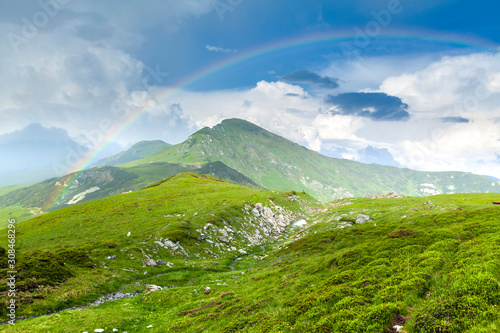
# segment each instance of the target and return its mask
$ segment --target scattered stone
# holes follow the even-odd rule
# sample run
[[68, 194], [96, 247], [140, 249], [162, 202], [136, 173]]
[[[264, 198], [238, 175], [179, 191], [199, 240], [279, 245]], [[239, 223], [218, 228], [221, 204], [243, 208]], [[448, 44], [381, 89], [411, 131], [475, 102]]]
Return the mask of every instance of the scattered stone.
[[94, 332], [99, 333], [106, 331], [103, 329], [95, 329]]
[[147, 266], [151, 266], [153, 267], [157, 266], [157, 262], [155, 260], [151, 259], [146, 259], [145, 261], [145, 265]]
[[361, 214], [359, 214], [356, 219], [356, 223], [359, 224], [360, 224], [370, 221], [370, 216]]
[[270, 218], [274, 218], [275, 216], [275, 215], [272, 210], [268, 207], [264, 207], [263, 212], [264, 217], [265, 217], [269, 219]]
[[338, 224], [336, 228], [338, 229], [342, 229], [348, 227], [352, 227], [352, 222], [346, 221], [347, 222], [342, 222]]
[[131, 234], [131, 232], [128, 232], [127, 235], [128, 238]]
[[260, 212], [255, 208], [253, 209], [251, 210], [253, 211], [251, 211], [254, 216], [256, 217], [260, 217]]
[[165, 240], [164, 241], [164, 245], [168, 247], [172, 248], [172, 250], [176, 251], [179, 247], [178, 245], [167, 239]]
[[221, 233], [224, 238], [228, 238], [229, 236], [226, 230], [224, 229], [219, 229], [218, 232]]
[[244, 250], [243, 249], [239, 249], [238, 252], [240, 252], [242, 254], [246, 254], [248, 253]]
[[111, 255], [113, 256], [109, 256], [105, 259], [108, 260], [112, 260], [116, 259], [116, 255]]
[[174, 264], [170, 262], [169, 262], [165, 265], [170, 268], [174, 266]]
[[223, 242], [228, 244], [229, 242], [227, 239], [221, 236], [219, 236], [217, 237], [219, 241]]
[[160, 290], [163, 290], [163, 288], [159, 286], [155, 285], [146, 285], [146, 289], [144, 293], [145, 294], [146, 294]]
[[166, 265], [166, 262], [164, 260], [160, 259], [158, 259], [157, 261], [156, 259], [156, 264], [159, 265]]

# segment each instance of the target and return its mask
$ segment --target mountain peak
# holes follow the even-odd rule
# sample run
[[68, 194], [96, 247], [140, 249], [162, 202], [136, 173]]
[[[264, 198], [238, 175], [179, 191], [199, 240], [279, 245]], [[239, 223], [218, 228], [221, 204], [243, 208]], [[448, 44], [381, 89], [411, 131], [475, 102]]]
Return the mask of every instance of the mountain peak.
[[232, 128], [240, 130], [249, 131], [264, 131], [264, 129], [248, 121], [242, 119], [236, 118], [229, 118], [231, 119], [226, 119], [221, 122], [222, 123], [218, 125], [214, 128], [221, 126], [227, 129], [228, 128]]

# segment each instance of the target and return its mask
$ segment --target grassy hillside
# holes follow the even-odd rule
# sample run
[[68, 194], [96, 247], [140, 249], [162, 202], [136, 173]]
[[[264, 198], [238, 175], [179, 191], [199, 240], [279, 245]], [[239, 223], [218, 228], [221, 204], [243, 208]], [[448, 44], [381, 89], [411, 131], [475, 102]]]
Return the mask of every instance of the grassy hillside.
[[[317, 205], [316, 201], [305, 194], [263, 191], [230, 184], [216, 177], [188, 173], [174, 176], [140, 191], [110, 197], [72, 206], [49, 213], [18, 224], [16, 228], [16, 250], [19, 257], [17, 287], [20, 306], [17, 315], [36, 315], [72, 306], [87, 304], [104, 294], [123, 290], [131, 292], [143, 291], [145, 284], [161, 282], [165, 284], [188, 285], [189, 281], [210, 272], [226, 271], [234, 258], [245, 253], [263, 252], [261, 246], [278, 237], [281, 233], [276, 227], [254, 216], [251, 211], [257, 203], [261, 203], [289, 222], [297, 216], [307, 216], [307, 207]], [[2, 305], [7, 301], [6, 266], [6, 253], [0, 250], [0, 288]], [[153, 268], [147, 260], [161, 260], [166, 262]], [[7, 236], [0, 238], [0, 247], [7, 248]], [[5, 314], [5, 306], [1, 306], [0, 313]], [[117, 256], [112, 260], [105, 260], [110, 256]]]
[[[229, 214], [220, 220], [236, 221], [247, 216], [244, 205], [253, 205], [255, 200], [281, 202], [293, 211], [315, 203], [302, 194], [265, 192], [245, 189], [221, 183], [210, 177], [200, 183], [194, 174], [173, 178], [147, 190], [70, 207], [24, 223], [25, 228], [19, 228], [26, 240], [23, 251], [38, 247], [56, 251], [57, 246], [68, 245], [98, 250], [91, 252], [91, 259], [99, 264], [106, 255], [117, 254], [117, 261], [106, 261], [107, 269], [101, 265], [93, 270], [93, 284], [108, 284], [115, 280], [125, 281], [127, 272], [118, 268], [132, 265], [138, 272], [130, 281], [141, 278], [140, 282], [166, 286], [170, 288], [130, 298], [118, 300], [87, 309], [76, 309], [52, 315], [18, 322], [15, 327], [0, 327], [0, 331], [19, 332], [90, 332], [99, 329], [133, 332], [395, 332], [394, 324], [401, 326], [403, 332], [494, 332], [500, 330], [500, 251], [500, 207], [491, 204], [500, 194], [463, 194], [434, 196], [429, 198], [383, 199], [344, 199], [333, 202], [325, 209], [305, 213], [308, 224], [303, 227], [287, 227], [288, 232], [262, 250], [258, 248], [239, 255], [242, 259], [234, 263], [235, 271], [227, 270], [227, 260], [212, 257], [197, 250], [204, 242], [184, 240], [190, 256], [169, 257], [165, 252], [157, 255], [175, 263], [172, 269], [164, 269], [165, 275], [151, 277], [153, 268], [142, 268], [128, 258], [138, 241], [146, 252], [151, 240], [162, 235], [163, 214], [183, 213], [176, 224], [189, 217], [193, 228], [203, 225], [211, 215]], [[102, 233], [120, 245], [111, 248], [100, 245], [103, 239]], [[74, 240], [62, 226], [85, 236]], [[64, 284], [57, 292], [60, 297], [69, 293]], [[132, 230], [133, 239], [122, 236], [128, 230]], [[161, 192], [173, 195], [177, 199], [161, 197]], [[127, 215], [113, 221], [117, 211]], [[171, 191], [172, 186], [182, 189], [178, 195]], [[96, 244], [85, 247], [88, 237]], [[65, 284], [79, 285], [69, 278]], [[51, 302], [49, 297], [35, 302]], [[43, 308], [26, 305], [30, 310]], [[123, 206], [114, 204], [118, 199]], [[156, 257], [151, 247], [151, 256]]]
[[0, 196], [3, 195], [4, 195], [15, 190], [26, 187], [26, 185], [15, 185], [17, 186], [12, 186], [0, 187]]
[[183, 143], [163, 150], [144, 159], [125, 164], [125, 168], [153, 162], [162, 162], [192, 164], [220, 161], [245, 175], [261, 186], [268, 189], [305, 191], [325, 202], [344, 197], [363, 196], [371, 194], [392, 192], [414, 196], [471, 192], [494, 192], [500, 188], [500, 182], [481, 176], [458, 172], [418, 172], [413, 170], [377, 165], [369, 165], [347, 160], [329, 158], [305, 148], [243, 120], [229, 119], [211, 129], [205, 128], [192, 135]]
[[[29, 186], [18, 187], [0, 196], [0, 211], [10, 212], [14, 209], [23, 208], [23, 214], [32, 211], [46, 211], [62, 208], [74, 203], [84, 202], [141, 189], [153, 183], [182, 172], [193, 172], [201, 174], [209, 174], [220, 177], [230, 182], [250, 187], [259, 188], [253, 181], [236, 171], [219, 162], [214, 162], [195, 167], [168, 163], [150, 163], [131, 168], [125, 169], [114, 167], [102, 167], [86, 170], [77, 174], [70, 174], [57, 179], [51, 179]], [[52, 205], [53, 201], [57, 204]]]
[[130, 148], [125, 151], [120, 153], [100, 160], [96, 162], [93, 166], [116, 166], [143, 158], [155, 153], [172, 145], [170, 145], [160, 140], [156, 140], [154, 141], [142, 141], [137, 143]]

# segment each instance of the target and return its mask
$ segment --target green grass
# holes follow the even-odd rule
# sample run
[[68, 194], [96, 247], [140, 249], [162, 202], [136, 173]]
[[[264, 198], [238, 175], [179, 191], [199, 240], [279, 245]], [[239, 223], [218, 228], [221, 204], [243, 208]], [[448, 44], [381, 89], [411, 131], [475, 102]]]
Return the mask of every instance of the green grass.
[[0, 196], [3, 195], [4, 195], [15, 190], [20, 189], [28, 186], [24, 185], [14, 185], [16, 186], [12, 186], [0, 187]]
[[[228, 266], [241, 250], [252, 252], [255, 248], [240, 232], [233, 234], [230, 244], [213, 244], [197, 239], [204, 226], [212, 225], [205, 234], [213, 234], [212, 240], [220, 243], [212, 231], [227, 227], [236, 231], [243, 229], [254, 234], [256, 227], [252, 225], [250, 209], [259, 202], [269, 206], [279, 205], [294, 214], [305, 215], [304, 206], [317, 205], [317, 201], [305, 194], [293, 194], [289, 192], [274, 192], [251, 189], [227, 183], [219, 178], [190, 173], [174, 176], [140, 191], [106, 198], [64, 208], [18, 224], [16, 228], [16, 250], [20, 260], [18, 265], [22, 272], [17, 284], [26, 290], [21, 297], [21, 305], [18, 315], [34, 315], [85, 303], [98, 295], [115, 291], [134, 281], [147, 280], [151, 276], [186, 269], [190, 275], [196, 276], [206, 271], [210, 272], [229, 270]], [[145, 257], [173, 262], [174, 267], [142, 267]], [[158, 246], [155, 242], [167, 239], [181, 244], [185, 250], [175, 252]], [[88, 257], [96, 264], [92, 274], [78, 265]], [[107, 277], [101, 284], [96, 285], [81, 275], [91, 277], [95, 275]], [[4, 229], [5, 236], [0, 241], [2, 247], [7, 248], [7, 237]], [[7, 291], [6, 282], [2, 280], [0, 291]], [[105, 257], [116, 255], [116, 260], [106, 261]], [[263, 235], [262, 241], [267, 241], [271, 237]], [[79, 281], [68, 290], [67, 285]], [[46, 252], [32, 252], [39, 249]], [[6, 267], [0, 273], [6, 274]]]
[[[214, 178], [189, 174], [174, 177], [142, 191], [70, 207], [20, 224], [21, 252], [37, 248], [57, 252], [65, 246], [91, 250], [91, 259], [99, 264], [104, 257], [113, 253], [119, 257], [91, 270], [69, 264], [72, 276], [31, 305], [22, 305], [32, 312], [55, 309], [89, 300], [100, 292], [122, 288], [129, 291], [142, 291], [146, 282], [172, 288], [132, 298], [109, 302], [94, 308], [72, 310], [19, 322], [13, 327], [0, 327], [0, 331], [17, 332], [91, 332], [98, 328], [133, 332], [385, 332], [396, 318], [406, 318], [405, 332], [494, 332], [500, 329], [500, 279], [500, 207], [491, 204], [500, 194], [468, 194], [399, 199], [345, 199], [333, 202], [325, 209], [320, 210], [316, 202], [305, 194], [288, 192], [269, 192], [243, 188], [221, 182]], [[277, 240], [268, 239], [263, 251], [259, 246], [247, 247], [248, 255], [219, 251], [217, 257], [204, 254], [208, 247], [183, 232], [181, 244], [190, 252], [190, 257], [160, 253], [163, 258], [174, 263], [174, 268], [145, 268], [127, 258], [132, 254], [137, 257], [139, 244], [147, 251], [149, 242], [166, 230], [192, 231], [205, 224], [209, 218], [214, 224], [232, 221], [231, 227], [242, 233], [249, 225], [244, 206], [260, 202], [271, 206], [271, 201], [306, 217], [309, 224], [302, 228], [288, 227], [289, 231]], [[339, 224], [355, 220], [360, 213], [370, 216], [371, 221], [339, 229]], [[163, 230], [162, 214], [182, 214], [176, 219]], [[243, 258], [235, 264], [235, 272], [227, 267], [237, 255]], [[121, 270], [124, 266], [136, 269], [138, 274]], [[236, 238], [235, 245], [244, 246], [244, 240]], [[136, 226], [129, 238], [122, 235]], [[80, 237], [70, 237], [71, 231]]]
[[0, 208], [0, 229], [4, 228], [9, 224], [8, 220], [15, 219], [18, 223], [29, 219], [34, 216], [32, 212], [39, 214], [40, 212], [36, 208], [30, 209], [20, 206], [11, 206], [4, 208]]
[[132, 191], [137, 191], [153, 183], [182, 172], [193, 172], [201, 174], [211, 174], [232, 183], [255, 188], [261, 188], [250, 179], [220, 162], [213, 162], [195, 167], [178, 164], [160, 163], [149, 163], [132, 168], [125, 169], [106, 166], [89, 169], [79, 173], [66, 175], [60, 178], [49, 179], [36, 184], [27, 186], [10, 187], [8, 192], [5, 187], [0, 193], [0, 208], [23, 207], [29, 212], [35, 207], [40, 207], [34, 211], [41, 209], [45, 212], [67, 207], [69, 202], [77, 195], [97, 186], [99, 190], [86, 195], [80, 202], [85, 202]]

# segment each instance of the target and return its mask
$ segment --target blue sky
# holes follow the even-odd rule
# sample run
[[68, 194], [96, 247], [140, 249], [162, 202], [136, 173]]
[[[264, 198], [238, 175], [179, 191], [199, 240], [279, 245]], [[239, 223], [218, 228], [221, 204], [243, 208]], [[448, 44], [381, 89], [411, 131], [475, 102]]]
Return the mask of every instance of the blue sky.
[[330, 156], [432, 171], [459, 170], [500, 177], [499, 151], [500, 147], [500, 27], [497, 23], [500, 5], [494, 1], [477, 2], [454, 0], [427, 1], [405, 0], [329, 1], [301, 0], [202, 0], [100, 1], [50, 0], [17, 2], [0, 0], [1, 71], [0, 88], [0, 135], [23, 129], [32, 123], [65, 130], [72, 139], [95, 150], [118, 145], [127, 146], [144, 139], [161, 139], [170, 143], [178, 143], [203, 126], [212, 126], [226, 118], [237, 117], [249, 120], [289, 139]]

